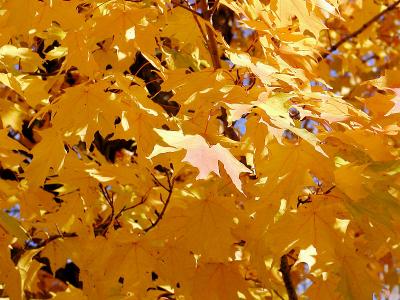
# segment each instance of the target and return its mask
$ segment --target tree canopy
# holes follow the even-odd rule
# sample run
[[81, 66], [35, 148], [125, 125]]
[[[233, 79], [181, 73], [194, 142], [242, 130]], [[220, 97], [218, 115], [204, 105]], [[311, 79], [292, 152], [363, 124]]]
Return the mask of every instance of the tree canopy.
[[389, 296], [399, 284], [400, 251], [400, 69], [400, 1], [376, 0], [190, 0], [0, 0], [0, 296], [12, 299], [216, 299], [369, 299]]

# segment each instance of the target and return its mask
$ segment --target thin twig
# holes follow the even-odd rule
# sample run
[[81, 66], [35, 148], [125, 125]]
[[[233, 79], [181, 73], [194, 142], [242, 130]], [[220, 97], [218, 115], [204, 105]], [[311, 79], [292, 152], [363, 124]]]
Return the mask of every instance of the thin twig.
[[118, 218], [125, 212], [129, 210], [131, 210], [145, 203], [152, 188], [149, 188], [146, 192], [141, 198], [141, 199], [138, 203], [128, 206], [125, 205], [115, 216], [114, 220], [118, 222]]
[[57, 71], [49, 73], [48, 73], [37, 71], [33, 72], [20, 72], [20, 74], [25, 75], [35, 76], [48, 77], [52, 76], [59, 75], [62, 73], [58, 71]]
[[209, 11], [210, 18], [211, 20], [213, 15], [217, 9], [219, 4], [219, 0], [216, 0], [213, 5]]
[[60, 238], [62, 239], [67, 238], [78, 237], [78, 236], [75, 232], [71, 233], [68, 233], [64, 232], [57, 235], [53, 235], [49, 236], [50, 237], [38, 243], [37, 244], [36, 248], [40, 248], [43, 247], [53, 241]]
[[[214, 69], [217, 69], [221, 68], [221, 65], [218, 52], [218, 45], [216, 40], [211, 22], [211, 18], [218, 4], [218, 1], [215, 2], [213, 7], [209, 11], [208, 7], [207, 0], [200, 0], [200, 7], [202, 11], [201, 14], [187, 6], [181, 4], [175, 0], [173, 0], [172, 3], [181, 7], [191, 12], [192, 13], [199, 28], [206, 42], [208, 50], [210, 54]], [[195, 19], [199, 16], [206, 21], [205, 27], [206, 25], [207, 38], [203, 32], [201, 25], [197, 19]]]
[[155, 181], [157, 185], [161, 186], [163, 188], [167, 191], [169, 191], [169, 188], [168, 188], [157, 179], [153, 173], [151, 173], [151, 175]]
[[[151, 225], [143, 230], [147, 232], [154, 228], [162, 219], [165, 213], [169, 203], [172, 196], [173, 189], [174, 183], [174, 178], [171, 178], [171, 174], [167, 171], [164, 172], [167, 177], [167, 185], [163, 184], [159, 179], [157, 179], [153, 173], [150, 173], [156, 185], [159, 186], [168, 192], [168, 195], [166, 199], [162, 199], [162, 195], [160, 193], [160, 200], [163, 205], [161, 212], [155, 210], [155, 214], [157, 217], [155, 221], [148, 219]], [[118, 219], [123, 213], [127, 211], [135, 208], [145, 203], [146, 200], [151, 189], [146, 192], [139, 202], [130, 206], [125, 206], [114, 216], [114, 221], [118, 221]], [[105, 233], [108, 230], [106, 229]]]
[[103, 223], [98, 226], [98, 228], [102, 229], [99, 233], [104, 236], [105, 236], [108, 231], [110, 225], [113, 224], [114, 220], [115, 213], [114, 202], [112, 198], [113, 197], [109, 195], [108, 192], [101, 183], [99, 183], [99, 187], [103, 195], [111, 209], [111, 214], [107, 217]]
[[379, 20], [382, 16], [396, 8], [400, 3], [400, 0], [397, 1], [390, 5], [384, 10], [375, 16], [365, 23], [358, 29], [352, 33], [344, 37], [332, 46], [330, 47], [328, 51], [322, 54], [318, 59], [318, 61], [322, 61], [323, 60], [333, 52], [336, 50], [343, 44], [349, 40], [356, 37], [364, 31], [375, 22]]
[[199, 21], [197, 16], [195, 15], [193, 15], [193, 17], [199, 29], [203, 39], [206, 44], [207, 42], [207, 37]]
[[202, 15], [198, 12], [183, 4], [182, 4], [175, 0], [172, 0], [171, 3], [184, 9], [190, 12], [195, 15], [200, 16], [198, 17], [202, 17]]
[[280, 272], [282, 273], [283, 280], [287, 291], [288, 297], [289, 300], [296, 300], [298, 299], [295, 288], [292, 281], [290, 274], [291, 266], [288, 261], [288, 255], [284, 254], [281, 258], [280, 268]]
[[207, 47], [211, 57], [214, 69], [218, 69], [222, 67], [221, 66], [218, 51], [218, 47], [217, 43], [211, 23], [211, 12], [208, 8], [207, 0], [201, 0], [200, 2], [202, 13], [203, 18], [206, 22], [207, 38]]
[[168, 190], [168, 195], [165, 201], [161, 201], [165, 204], [164, 205], [161, 211], [161, 212], [156, 211], [157, 218], [154, 222], [151, 220], [149, 220], [151, 224], [150, 226], [144, 229], [142, 229], [146, 232], [150, 231], [152, 229], [160, 222], [164, 215], [166, 211], [173, 193], [174, 180], [173, 178], [171, 179], [167, 171], [166, 174], [168, 178], [168, 187], [167, 192]]
[[113, 219], [115, 211], [114, 209], [114, 205], [112, 197], [111, 198], [107, 191], [101, 183], [99, 183], [99, 187], [103, 195], [110, 207], [112, 211], [111, 214], [111, 220]]
[[133, 205], [129, 206], [125, 206], [116, 214], [114, 219], [117, 220], [122, 214], [123, 213], [127, 211], [135, 208], [139, 206], [140, 205], [144, 204], [147, 198], [148, 197], [142, 197], [140, 202], [137, 203]]
[[210, 53], [212, 60], [214, 68], [214, 69], [218, 69], [221, 68], [220, 60], [218, 52], [218, 47], [217, 42], [212, 27], [208, 22], [206, 25], [208, 40], [208, 49]]
[[273, 290], [278, 297], [282, 300], [284, 300], [284, 298], [277, 292], [279, 291], [276, 291], [275, 289]]

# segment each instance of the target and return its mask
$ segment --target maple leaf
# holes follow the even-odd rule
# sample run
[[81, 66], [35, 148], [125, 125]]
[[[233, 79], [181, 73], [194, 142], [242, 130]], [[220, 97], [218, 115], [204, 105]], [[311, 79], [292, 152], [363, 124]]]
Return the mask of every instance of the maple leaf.
[[[337, 273], [341, 274], [341, 279], [338, 286], [340, 291], [350, 298], [357, 299], [363, 299], [374, 293], [378, 293], [382, 288], [376, 275], [374, 275], [368, 267], [368, 260], [357, 254], [355, 249], [350, 245], [346, 243], [344, 246], [337, 250], [337, 254], [342, 262]], [[366, 288], [360, 291], [357, 287], [362, 281]]]
[[[228, 196], [229, 190], [216, 181], [208, 185], [207, 189], [200, 188], [201, 184], [199, 181], [198, 195], [193, 199], [185, 198], [185, 206], [177, 205], [173, 212], [166, 216], [164, 221], [167, 223], [164, 228], [160, 230], [158, 234], [169, 237], [172, 239], [177, 239], [177, 243], [180, 247], [184, 247], [189, 251], [198, 255], [205, 259], [212, 261], [218, 261], [220, 257], [225, 257], [232, 254], [232, 247], [236, 241], [232, 231], [237, 227], [232, 216], [240, 216], [241, 212], [236, 207], [232, 197]], [[195, 237], [204, 236], [205, 239], [200, 240]], [[214, 246], [218, 243], [218, 247]]]
[[25, 173], [30, 185], [33, 187], [37, 187], [41, 186], [44, 182], [51, 168], [52, 172], [58, 173], [61, 168], [63, 164], [66, 153], [63, 142], [62, 138], [58, 133], [51, 130], [47, 130], [49, 131], [41, 132], [42, 140], [36, 145], [32, 151], [33, 157], [32, 161], [26, 169]]
[[29, 235], [28, 234], [23, 227], [19, 224], [17, 220], [9, 215], [2, 211], [0, 211], [0, 226], [9, 234], [17, 238], [19, 244], [22, 245], [26, 242], [25, 241], [29, 239]]
[[289, 205], [293, 205], [298, 196], [304, 187], [313, 185], [313, 176], [317, 176], [323, 180], [329, 182], [333, 182], [333, 174], [326, 171], [332, 167], [329, 160], [317, 153], [307, 144], [303, 142], [298, 145], [293, 145], [282, 147], [277, 143], [271, 143], [268, 147], [269, 151], [268, 156], [258, 160], [255, 166], [258, 176], [264, 180], [264, 185], [266, 188], [259, 192], [262, 195], [273, 201], [282, 199], [283, 198], [287, 200]]
[[399, 75], [399, 71], [397, 70], [386, 70], [385, 72], [385, 76], [383, 76], [379, 78], [374, 80], [370, 80], [369, 83], [370, 83], [379, 88], [380, 88], [394, 92], [395, 97], [393, 97], [390, 101], [394, 103], [390, 110], [386, 112], [385, 116], [388, 116], [392, 114], [395, 114], [400, 112], [400, 102], [399, 98], [400, 90], [398, 87], [400, 83], [397, 76]]
[[[274, 240], [274, 246], [272, 251], [280, 250], [276, 255], [277, 259], [284, 253], [289, 251], [289, 247], [293, 248], [297, 246], [304, 249], [312, 245], [316, 248], [317, 254], [322, 252], [326, 255], [332, 257], [336, 248], [340, 248], [343, 235], [339, 227], [335, 228], [337, 217], [342, 215], [343, 208], [338, 201], [334, 198], [329, 199], [330, 203], [316, 197], [309, 206], [300, 208], [298, 213], [290, 212], [285, 213], [276, 223], [272, 225], [270, 230], [266, 233], [265, 240]], [[283, 237], [279, 232], [290, 223], [292, 227], [290, 231]], [[297, 235], [295, 237], [289, 235]]]
[[[278, 15], [280, 23], [277, 24], [285, 26], [291, 21], [291, 16], [296, 16], [299, 21], [301, 30], [308, 30], [314, 34], [314, 36], [318, 37], [321, 30], [326, 28], [320, 18], [316, 15], [314, 11], [307, 8], [307, 4], [306, 1], [292, 0], [273, 0], [271, 5]], [[334, 8], [326, 1], [320, 1], [320, 5], [328, 11], [334, 12]], [[289, 6], [292, 9], [288, 9]]]
[[[74, 135], [80, 136], [85, 142], [90, 143], [97, 129], [97, 124], [104, 124], [100, 127], [106, 132], [111, 131], [112, 125], [116, 117], [122, 113], [110, 94], [106, 94], [103, 90], [107, 88], [107, 83], [103, 81], [88, 86], [82, 85], [70, 88], [56, 101], [51, 106], [53, 117], [53, 124], [63, 132], [67, 126]], [[76, 99], [81, 99], [81, 101], [76, 102]]]
[[387, 116], [393, 114], [395, 114], [400, 113], [400, 88], [393, 88], [390, 90], [394, 91], [394, 92], [396, 96], [392, 99], [391, 100], [394, 104], [394, 106], [384, 115]]
[[155, 130], [167, 144], [171, 145], [173, 147], [167, 147], [156, 145], [149, 158], [156, 156], [163, 153], [178, 151], [182, 149], [186, 149], [186, 154], [183, 160], [189, 163], [199, 169], [199, 173], [195, 179], [204, 179], [212, 172], [220, 176], [218, 161], [222, 163], [227, 173], [238, 190], [242, 191], [242, 185], [239, 177], [240, 173], [244, 172], [251, 173], [251, 171], [241, 163], [225, 148], [218, 144], [210, 146], [202, 136], [198, 135], [185, 135], [180, 131], [170, 131], [155, 129]]
[[[229, 298], [233, 298], [237, 297], [237, 292], [245, 291], [247, 285], [245, 280], [241, 275], [235, 262], [225, 264], [221, 263], [212, 263], [200, 265], [196, 271], [191, 292], [191, 293], [195, 295], [194, 299], [220, 299], [225, 297]], [[236, 287], [233, 290], [226, 287], [232, 284]]]
[[[21, 275], [18, 269], [16, 269], [13, 262], [10, 257], [4, 255], [0, 256], [0, 261], [3, 267], [0, 271], [0, 279], [5, 285], [5, 291], [14, 299], [21, 300], [23, 299], [23, 295], [21, 287], [22, 280], [21, 279]], [[3, 244], [1, 251], [4, 252], [9, 251], [7, 245]], [[2, 235], [2, 239], [5, 240], [3, 234]]]
[[5, 45], [0, 48], [0, 61], [3, 66], [7, 68], [12, 72], [16, 65], [22, 70], [26, 72], [35, 71], [43, 62], [37, 53], [33, 53], [27, 48], [18, 48], [12, 45]]
[[322, 277], [314, 278], [312, 279], [313, 283], [311, 287], [306, 291], [306, 295], [312, 298], [313, 299], [320, 299], [320, 297], [323, 297], [328, 300], [334, 300], [339, 299], [340, 295], [336, 289], [337, 284], [338, 280], [337, 278], [332, 278], [333, 276], [328, 277], [330, 278], [325, 278], [325, 279], [321, 276]]
[[[200, 28], [196, 26], [186, 30], [181, 30], [182, 23], [187, 23], [193, 21], [193, 15], [189, 12], [180, 7], [176, 7], [172, 12], [171, 10], [171, 14], [169, 17], [168, 15], [167, 26], [164, 28], [163, 33], [176, 39], [181, 43], [186, 43], [190, 44], [195, 45], [202, 42], [202, 37], [201, 30], [206, 30], [204, 25]], [[200, 18], [198, 22], [204, 22]]]

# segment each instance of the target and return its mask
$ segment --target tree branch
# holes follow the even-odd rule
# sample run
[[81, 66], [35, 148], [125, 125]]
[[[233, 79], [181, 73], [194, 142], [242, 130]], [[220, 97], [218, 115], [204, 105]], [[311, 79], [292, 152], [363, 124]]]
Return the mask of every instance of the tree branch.
[[218, 69], [222, 67], [221, 66], [218, 51], [218, 47], [217, 43], [211, 23], [211, 19], [213, 11], [208, 9], [208, 5], [206, 0], [200, 0], [200, 3], [202, 11], [203, 18], [207, 23], [206, 22], [207, 38], [207, 47], [211, 56], [212, 61], [214, 69]]
[[153, 173], [151, 173], [151, 175], [153, 178], [156, 184], [160, 186], [164, 189], [168, 191], [168, 188], [157, 179]]
[[159, 185], [162, 187], [168, 192], [168, 195], [165, 201], [161, 200], [161, 201], [164, 205], [161, 211], [161, 212], [156, 211], [157, 218], [154, 222], [150, 220], [151, 225], [143, 230], [146, 232], [150, 231], [152, 229], [160, 222], [164, 215], [169, 204], [170, 200], [172, 196], [173, 188], [174, 184], [174, 180], [173, 178], [171, 179], [168, 172], [166, 172], [166, 173], [168, 180], [168, 187], [167, 187], [164, 185]]
[[389, 12], [393, 10], [400, 4], [400, 0], [397, 0], [397, 1], [390, 5], [384, 10], [375, 16], [365, 23], [358, 29], [352, 33], [344, 37], [332, 46], [331, 46], [327, 52], [323, 53], [321, 57], [318, 58], [318, 62], [322, 61], [323, 60], [333, 52], [336, 50], [343, 44], [351, 39], [356, 37], [364, 31], [375, 22], [379, 20], [382, 16]]
[[171, 3], [184, 9], [190, 12], [195, 15], [200, 16], [198, 17], [202, 17], [202, 15], [200, 13], [185, 5], [176, 0], [172, 0]]
[[214, 69], [218, 69], [221, 68], [220, 60], [218, 52], [218, 47], [216, 39], [214, 35], [214, 32], [210, 24], [206, 24], [207, 34], [208, 39], [207, 43], [208, 45], [208, 49], [210, 53], [212, 60], [214, 68]]
[[294, 286], [290, 275], [291, 265], [289, 265], [287, 253], [281, 257], [280, 270], [281, 274], [282, 273], [283, 280], [286, 288], [289, 300], [296, 300], [298, 299], [295, 288]]
[[106, 189], [102, 184], [103, 183], [99, 183], [99, 187], [101, 191], [103, 196], [107, 202], [111, 209], [111, 219], [113, 219], [115, 212], [114, 207], [114, 203], [112, 198], [113, 197], [109, 195], [107, 190]]
[[113, 223], [114, 219], [115, 212], [114, 203], [112, 196], [110, 197], [107, 190], [102, 184], [103, 183], [99, 183], [99, 187], [101, 191], [103, 196], [107, 202], [111, 209], [111, 214], [106, 218], [104, 222], [100, 224], [95, 228], [94, 227], [95, 233], [100, 234], [104, 236], [108, 232], [109, 226]]
[[217, 9], [219, 4], [219, 0], [216, 0], [213, 5], [210, 9], [209, 12], [210, 16], [210, 20]]
[[69, 238], [78, 237], [78, 235], [74, 232], [70, 233], [66, 232], [63, 232], [57, 235], [52, 235], [48, 237], [48, 238], [37, 243], [37, 246], [34, 248], [40, 248], [45, 246], [51, 242], [57, 239], [62, 238], [60, 239]]
[[143, 204], [144, 204], [147, 199], [147, 195], [144, 195], [139, 202], [130, 206], [124, 206], [115, 216], [114, 220], [117, 221], [118, 221], [118, 219], [123, 213], [127, 211], [135, 208]]
[[[175, 5], [183, 8], [188, 11], [192, 13], [199, 28], [206, 42], [208, 51], [209, 51], [214, 69], [218, 69], [222, 67], [221, 66], [218, 50], [218, 45], [216, 40], [211, 22], [211, 19], [213, 14], [217, 8], [219, 0], [214, 2], [213, 8], [208, 9], [208, 5], [207, 0], [200, 0], [200, 7], [202, 11], [201, 14], [189, 7], [180, 3], [176, 0], [172, 0], [171, 3]], [[197, 17], [200, 17], [206, 21], [206, 30], [207, 36], [204, 34], [200, 24], [197, 19]]]
[[276, 291], [275, 289], [273, 290], [278, 297], [282, 300], [286, 300], [277, 292], [279, 291]]

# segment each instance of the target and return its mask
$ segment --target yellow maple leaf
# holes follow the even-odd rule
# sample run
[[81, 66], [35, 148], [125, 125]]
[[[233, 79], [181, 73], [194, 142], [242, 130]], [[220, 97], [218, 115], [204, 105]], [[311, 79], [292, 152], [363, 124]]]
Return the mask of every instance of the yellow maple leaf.
[[34, 147], [32, 151], [33, 157], [32, 161], [26, 169], [25, 174], [28, 181], [30, 187], [40, 187], [44, 182], [47, 175], [54, 173], [58, 173], [63, 165], [66, 153], [63, 140], [60, 134], [52, 130], [48, 130], [42, 131], [41, 134], [42, 140]]

